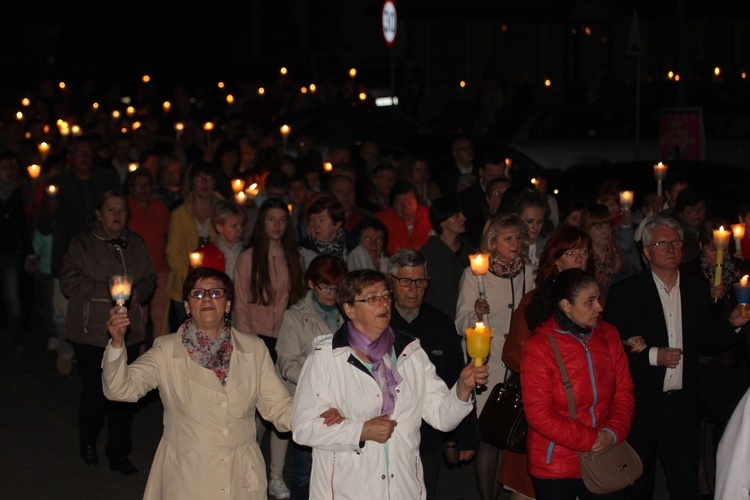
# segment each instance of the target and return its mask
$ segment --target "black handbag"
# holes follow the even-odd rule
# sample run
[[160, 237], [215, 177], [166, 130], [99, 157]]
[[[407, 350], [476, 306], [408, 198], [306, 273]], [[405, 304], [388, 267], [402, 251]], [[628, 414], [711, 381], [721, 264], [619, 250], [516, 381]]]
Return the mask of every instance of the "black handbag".
[[[594, 452], [578, 452], [582, 478], [586, 487], [591, 493], [598, 494], [612, 493], [633, 485], [636, 480], [642, 475], [643, 469], [642, 462], [637, 452], [624, 440], [602, 451]], [[554, 337], [548, 334], [549, 339], [557, 360], [568, 401], [570, 418], [577, 419], [574, 397], [571, 384], [560, 352]]]
[[525, 416], [521, 395], [520, 374], [512, 371], [508, 370], [510, 374], [505, 381], [494, 386], [482, 410], [478, 420], [481, 437], [481, 440], [501, 449], [505, 449], [517, 453], [526, 453], [526, 437], [528, 426]]

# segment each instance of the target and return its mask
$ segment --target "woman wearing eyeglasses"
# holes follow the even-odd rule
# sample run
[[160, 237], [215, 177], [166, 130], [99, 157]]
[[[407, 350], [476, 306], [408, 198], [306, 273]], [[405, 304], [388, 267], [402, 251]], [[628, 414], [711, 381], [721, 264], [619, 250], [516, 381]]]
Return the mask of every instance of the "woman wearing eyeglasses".
[[[164, 406], [164, 432], [154, 459], [144, 495], [144, 499], [203, 499], [207, 498], [266, 499], [266, 481], [265, 464], [256, 440], [254, 420], [256, 411], [282, 431], [289, 431], [292, 399], [275, 372], [273, 363], [262, 341], [254, 336], [240, 333], [227, 322], [232, 302], [232, 282], [225, 273], [201, 266], [188, 275], [183, 285], [183, 304], [188, 317], [176, 333], [157, 338], [152, 348], [129, 366], [124, 352], [124, 336], [131, 323], [126, 314], [119, 314], [117, 306], [111, 309], [107, 329], [111, 338], [104, 355], [102, 380], [105, 395], [113, 400], [134, 402], [151, 390], [157, 387]], [[328, 422], [337, 421], [334, 415]]]
[[593, 276], [600, 288], [600, 304], [605, 305], [609, 287], [614, 283], [633, 274], [633, 268], [630, 256], [634, 245], [633, 232], [633, 226], [630, 222], [630, 210], [626, 210], [616, 232], [612, 227], [613, 221], [610, 213], [605, 205], [596, 205], [584, 213], [582, 224], [584, 229], [592, 239], [592, 256], [594, 271]]
[[[426, 494], [419, 455], [420, 427], [423, 419], [435, 428], [444, 431], [454, 429], [473, 408], [471, 396], [475, 383], [487, 383], [487, 366], [476, 368], [471, 364], [463, 369], [459, 380], [451, 390], [436, 374], [434, 367], [416, 339], [406, 334], [394, 331], [389, 327], [392, 296], [384, 275], [371, 269], [349, 272], [337, 286], [336, 301], [348, 320], [335, 334], [316, 339], [312, 353], [305, 363], [299, 381], [295, 398], [292, 420], [294, 441], [314, 448], [313, 465], [310, 483], [310, 498], [351, 498], [379, 500], [385, 498], [424, 499]], [[344, 421], [328, 428], [314, 415], [332, 406], [338, 408]]]
[[[296, 303], [305, 295], [302, 262], [294, 236], [289, 212], [286, 203], [279, 199], [270, 198], [261, 205], [249, 248], [239, 255], [235, 268], [234, 282], [236, 294], [234, 323], [237, 331], [257, 335], [264, 341], [274, 362], [276, 361], [276, 343], [285, 312], [289, 306]], [[269, 492], [277, 498], [289, 498], [289, 492], [282, 478], [286, 452], [289, 440], [273, 432], [270, 439], [271, 452]], [[258, 421], [258, 433], [261, 441], [264, 434], [264, 425]]]
[[[313, 259], [305, 274], [305, 280], [309, 289], [305, 297], [286, 311], [279, 334], [276, 350], [278, 357], [278, 368], [288, 390], [294, 396], [304, 362], [312, 351], [314, 338], [323, 335], [329, 335], [338, 330], [343, 322], [343, 318], [336, 305], [336, 287], [348, 270], [342, 260], [332, 255], [321, 255]], [[307, 500], [309, 496], [309, 482], [312, 463], [312, 450], [308, 447], [292, 443], [292, 456], [291, 500]]]

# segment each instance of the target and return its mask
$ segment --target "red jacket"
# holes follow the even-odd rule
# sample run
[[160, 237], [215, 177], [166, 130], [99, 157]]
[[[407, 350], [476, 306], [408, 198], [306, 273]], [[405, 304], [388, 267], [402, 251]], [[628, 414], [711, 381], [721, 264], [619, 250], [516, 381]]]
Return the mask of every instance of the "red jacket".
[[429, 218], [429, 211], [424, 207], [420, 205], [417, 208], [415, 223], [410, 236], [405, 222], [396, 215], [392, 208], [376, 213], [376, 217], [385, 225], [388, 231], [388, 238], [387, 255], [392, 255], [397, 251], [404, 248], [410, 248], [416, 250], [420, 249], [429, 239], [429, 234], [432, 228]]
[[[218, 247], [213, 242], [202, 248], [204, 255], [202, 266], [217, 270], [222, 272], [226, 272], [226, 264], [224, 255]], [[232, 280], [233, 277], [229, 276]]]
[[[623, 441], [628, 435], [634, 412], [633, 386], [623, 344], [615, 327], [601, 320], [585, 343], [577, 337], [561, 330], [555, 319], [551, 318], [534, 331], [533, 335], [524, 343], [521, 360], [521, 378], [523, 402], [529, 426], [527, 438], [528, 469], [531, 476], [546, 479], [581, 478], [577, 452], [590, 451], [599, 430], [607, 429], [614, 434], [616, 443]], [[572, 385], [578, 419], [570, 419], [566, 393], [556, 358], [547, 335], [552, 334], [558, 345]]]

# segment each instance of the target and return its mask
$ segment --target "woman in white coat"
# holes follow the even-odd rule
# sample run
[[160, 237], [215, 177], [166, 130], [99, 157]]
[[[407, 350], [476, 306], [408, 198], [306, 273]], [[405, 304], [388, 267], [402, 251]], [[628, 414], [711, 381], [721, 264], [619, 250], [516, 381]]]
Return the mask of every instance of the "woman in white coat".
[[[465, 330], [481, 320], [493, 330], [489, 360], [490, 377], [486, 388], [477, 395], [477, 410], [480, 414], [493, 386], [504, 380], [505, 370], [501, 357], [506, 336], [510, 330], [512, 316], [524, 294], [534, 288], [535, 268], [527, 262], [528, 234], [526, 223], [515, 214], [502, 214], [487, 220], [480, 242], [480, 251], [490, 254], [490, 269], [484, 280], [487, 300], [479, 298], [478, 280], [472, 273], [470, 267], [465, 268], [460, 282], [455, 324], [460, 335], [465, 335]], [[496, 480], [500, 455], [500, 449], [482, 441], [477, 452], [475, 465], [480, 498], [486, 500], [494, 498], [498, 484]]]
[[144, 499], [194, 499], [217, 498], [262, 500], [266, 498], [265, 464], [256, 441], [254, 419], [256, 410], [281, 431], [289, 431], [292, 399], [275, 372], [273, 364], [263, 341], [254, 336], [237, 332], [226, 321], [231, 308], [232, 282], [225, 273], [201, 266], [189, 274], [183, 285], [183, 299], [188, 318], [176, 333], [157, 338], [152, 349], [128, 366], [123, 347], [123, 339], [131, 322], [126, 315], [119, 313], [117, 306], [111, 310], [107, 327], [111, 339], [104, 354], [102, 379], [104, 392], [109, 399], [134, 402], [157, 386], [164, 406], [164, 434], [155, 455], [144, 495]]
[[[372, 270], [359, 270], [348, 273], [337, 287], [337, 303], [349, 320], [334, 334], [316, 339], [313, 352], [305, 363], [299, 381], [293, 408], [293, 435], [295, 442], [313, 447], [313, 466], [310, 484], [310, 499], [330, 498], [366, 500], [399, 499], [424, 499], [426, 494], [419, 452], [420, 430], [422, 419], [437, 429], [447, 431], [455, 428], [472, 409], [471, 394], [476, 383], [487, 383], [487, 366], [476, 368], [471, 363], [463, 369], [459, 380], [451, 390], [447, 388], [417, 340], [404, 332], [393, 331], [389, 326], [392, 295], [384, 275]], [[331, 406], [337, 407], [345, 418], [341, 424], [327, 427], [314, 415]]]
[[[340, 328], [343, 318], [336, 305], [336, 287], [348, 270], [342, 260], [332, 255], [321, 255], [314, 258], [305, 273], [305, 279], [309, 291], [305, 297], [287, 310], [284, 316], [276, 346], [278, 368], [288, 390], [294, 396], [304, 363], [312, 351], [314, 339], [319, 336], [331, 334]], [[312, 464], [312, 449], [292, 442], [292, 472], [290, 493], [292, 500], [307, 500], [309, 496], [309, 483]]]

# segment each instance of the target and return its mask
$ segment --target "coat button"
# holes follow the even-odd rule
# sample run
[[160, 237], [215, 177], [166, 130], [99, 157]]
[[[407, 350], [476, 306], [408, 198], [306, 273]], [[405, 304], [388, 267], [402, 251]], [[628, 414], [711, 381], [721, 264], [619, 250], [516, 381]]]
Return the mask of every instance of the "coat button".
[[221, 404], [222, 407], [227, 407], [227, 402], [225, 401], [224, 400]]
[[228, 436], [228, 431], [227, 429], [223, 429], [222, 432], [222, 434], [226, 436], [227, 434]]
[[381, 479], [385, 479], [386, 477], [387, 476], [383, 475], [382, 474]]

